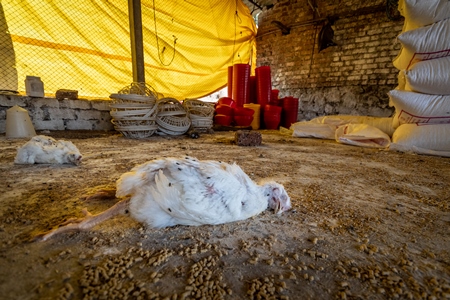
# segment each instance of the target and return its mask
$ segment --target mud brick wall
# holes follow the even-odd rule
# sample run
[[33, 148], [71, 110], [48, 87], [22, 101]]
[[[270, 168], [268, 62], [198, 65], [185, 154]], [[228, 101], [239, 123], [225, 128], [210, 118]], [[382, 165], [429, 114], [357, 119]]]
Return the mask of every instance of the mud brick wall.
[[[344, 1], [318, 0], [309, 2], [314, 6], [314, 11], [307, 0], [279, 0], [272, 8], [264, 10], [258, 17], [257, 52], [257, 66], [267, 65], [271, 66], [272, 88], [280, 90], [280, 97], [289, 96], [299, 97], [298, 120], [308, 120], [321, 115], [343, 114], [381, 116], [385, 117], [393, 114], [393, 109], [389, 107], [387, 92], [395, 88], [397, 84], [398, 70], [394, 68], [392, 62], [400, 50], [400, 46], [395, 39], [402, 29], [403, 19], [392, 21], [386, 16], [385, 1]], [[335, 45], [319, 52], [318, 38], [320, 31], [327, 18], [335, 19], [333, 27]], [[281, 30], [272, 21], [278, 21], [291, 28], [289, 34], [283, 35]]]
[[4, 133], [6, 129], [6, 111], [15, 105], [17, 105], [27, 110], [34, 126], [35, 130], [113, 130], [113, 126], [111, 122], [110, 109], [109, 107], [110, 101], [98, 100], [85, 100], [81, 99], [75, 100], [60, 100], [53, 98], [36, 98], [14, 95], [4, 95], [0, 94], [0, 133]]

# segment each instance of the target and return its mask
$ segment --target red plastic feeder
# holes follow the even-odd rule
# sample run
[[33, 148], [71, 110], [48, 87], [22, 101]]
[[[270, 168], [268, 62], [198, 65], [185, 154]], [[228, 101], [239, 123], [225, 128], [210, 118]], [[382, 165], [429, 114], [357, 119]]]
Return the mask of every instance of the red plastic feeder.
[[236, 107], [236, 102], [231, 98], [227, 97], [223, 97], [219, 99], [217, 103], [219, 105], [227, 105], [231, 107]]
[[214, 123], [219, 125], [226, 126], [230, 126], [232, 121], [232, 116], [225, 115], [221, 115], [219, 114], [214, 116]]
[[232, 107], [228, 105], [222, 104], [220, 104], [215, 107], [216, 114], [221, 115], [227, 115], [232, 116], [233, 114], [233, 107]]
[[266, 128], [267, 129], [272, 130], [277, 130], [280, 123], [280, 119], [281, 119], [280, 115], [266, 114], [264, 116], [264, 124]]
[[270, 104], [275, 105], [279, 105], [279, 91], [278, 89], [274, 89], [272, 90], [271, 91], [271, 97], [269, 103]]
[[232, 92], [233, 76], [233, 66], [229, 66], [228, 69], [228, 81], [227, 85], [228, 89], [228, 97], [232, 98]]
[[254, 114], [254, 110], [249, 108], [241, 107], [237, 107], [235, 108], [234, 109], [234, 115], [237, 116], [253, 116]]
[[250, 64], [235, 64], [233, 67], [232, 96], [233, 100], [235, 100], [238, 107], [243, 107], [244, 104], [249, 103], [249, 88], [250, 68]]
[[267, 105], [264, 107], [264, 111], [265, 115], [267, 113], [269, 114], [280, 115], [281, 117], [282, 107], [274, 105]]
[[285, 97], [282, 101], [282, 119], [281, 126], [288, 128], [294, 123], [297, 122], [298, 110], [299, 105], [298, 100], [300, 99], [289, 96], [291, 97]]
[[237, 126], [246, 126], [244, 127], [250, 126], [253, 120], [253, 116], [247, 115], [235, 115], [234, 118], [234, 120]]
[[263, 115], [263, 121], [266, 128], [266, 129], [270, 129], [274, 130], [278, 129], [281, 119], [282, 107], [274, 105], [268, 105], [270, 104], [266, 105], [265, 104]]
[[271, 92], [272, 88], [271, 81], [271, 77], [270, 66], [262, 66], [255, 69], [256, 79], [256, 81], [257, 103], [263, 106], [269, 103], [271, 98]]

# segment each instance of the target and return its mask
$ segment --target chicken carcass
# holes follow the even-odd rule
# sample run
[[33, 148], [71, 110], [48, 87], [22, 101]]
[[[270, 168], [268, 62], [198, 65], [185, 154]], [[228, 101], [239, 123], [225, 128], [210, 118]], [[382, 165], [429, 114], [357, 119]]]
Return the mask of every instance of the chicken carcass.
[[150, 161], [134, 168], [120, 177], [116, 185], [116, 197], [125, 198], [109, 209], [97, 215], [92, 215], [85, 210], [86, 218], [68, 221], [69, 224], [39, 236], [39, 240], [46, 240], [56, 234], [67, 231], [88, 229], [107, 219], [119, 214], [130, 214], [133, 218], [154, 228], [160, 228], [178, 225], [188, 225], [221, 224], [246, 219], [260, 213], [268, 208], [274, 209], [277, 214], [291, 209], [290, 199], [282, 185], [272, 181], [263, 181], [258, 185], [249, 178], [238, 165], [214, 161], [200, 161], [191, 157], [182, 158], [167, 158]]
[[19, 148], [14, 162], [17, 164], [73, 164], [77, 165], [81, 163], [82, 156], [77, 147], [72, 142], [63, 140], [56, 140], [51, 137], [40, 135], [34, 137], [20, 148]]

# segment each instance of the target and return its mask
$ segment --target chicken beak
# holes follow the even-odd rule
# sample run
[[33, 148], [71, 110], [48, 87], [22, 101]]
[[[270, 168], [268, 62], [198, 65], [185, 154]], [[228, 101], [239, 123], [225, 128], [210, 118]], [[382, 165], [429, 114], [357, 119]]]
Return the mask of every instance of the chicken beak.
[[279, 201], [278, 200], [275, 210], [275, 214], [281, 214], [282, 212], [281, 206], [281, 202]]

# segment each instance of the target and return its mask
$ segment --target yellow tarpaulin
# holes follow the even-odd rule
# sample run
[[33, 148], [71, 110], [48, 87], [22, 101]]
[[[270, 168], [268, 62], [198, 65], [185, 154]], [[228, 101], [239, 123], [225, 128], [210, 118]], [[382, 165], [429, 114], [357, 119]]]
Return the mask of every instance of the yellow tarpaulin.
[[[79, 0], [75, 1], [57, 0], [3, 0], [1, 3], [3, 12], [0, 16], [0, 58], [4, 63], [0, 68], [0, 89], [25, 91], [25, 76], [39, 76], [44, 83], [45, 92], [51, 94], [60, 89], [71, 89], [78, 90], [81, 97], [107, 97], [133, 82], [132, 74], [130, 33], [127, 1], [113, 0], [105, 1]], [[141, 0], [143, 29], [144, 55], [146, 82], [165, 96], [180, 99], [204, 96], [226, 85], [227, 79], [227, 68], [234, 63], [246, 63], [250, 61], [256, 34], [256, 27], [248, 9], [241, 1], [205, 0], [149, 0]]]

